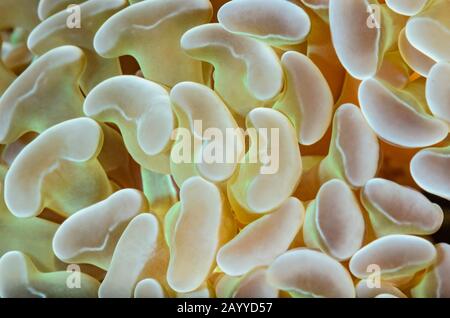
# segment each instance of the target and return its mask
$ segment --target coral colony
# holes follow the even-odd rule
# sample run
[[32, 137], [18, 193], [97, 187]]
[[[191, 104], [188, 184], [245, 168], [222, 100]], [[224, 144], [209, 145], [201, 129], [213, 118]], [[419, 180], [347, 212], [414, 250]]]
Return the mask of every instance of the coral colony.
[[[241, 297], [264, 298], [287, 297], [450, 297], [450, 245], [449, 215], [450, 173], [450, 0], [128, 0], [0, 0], [0, 297]], [[178, 311], [212, 311], [184, 303]]]

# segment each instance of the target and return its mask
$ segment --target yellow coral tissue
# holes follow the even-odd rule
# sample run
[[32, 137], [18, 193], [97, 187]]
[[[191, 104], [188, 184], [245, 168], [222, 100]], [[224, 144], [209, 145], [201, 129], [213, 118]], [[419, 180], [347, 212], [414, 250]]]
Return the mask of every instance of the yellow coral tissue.
[[0, 0], [0, 298], [450, 298], [450, 0], [10, 0]]

